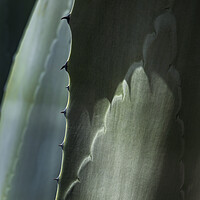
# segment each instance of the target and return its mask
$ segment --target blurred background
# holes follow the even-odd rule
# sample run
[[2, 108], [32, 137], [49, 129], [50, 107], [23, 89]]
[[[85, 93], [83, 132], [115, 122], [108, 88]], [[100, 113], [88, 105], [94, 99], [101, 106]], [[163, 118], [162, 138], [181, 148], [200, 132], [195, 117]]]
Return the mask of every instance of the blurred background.
[[3, 94], [4, 88], [8, 75], [11, 65], [13, 57], [17, 49], [18, 45], [23, 33], [25, 26], [26, 25], [36, 0], [31, 0], [27, 1], [23, 0], [16, 1], [12, 0], [1, 0], [0, 3], [0, 45], [1, 43], [0, 52], [0, 60], [1, 64], [0, 71], [0, 102], [1, 102]]

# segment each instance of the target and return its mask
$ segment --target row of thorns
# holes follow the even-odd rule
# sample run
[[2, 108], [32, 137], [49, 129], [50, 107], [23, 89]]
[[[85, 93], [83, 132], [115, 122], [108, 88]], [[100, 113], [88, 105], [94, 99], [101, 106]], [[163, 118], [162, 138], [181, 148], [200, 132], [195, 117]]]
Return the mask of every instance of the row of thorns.
[[[61, 18], [61, 20], [66, 19], [68, 24], [69, 24], [71, 15], [71, 13], [68, 14], [68, 15]], [[59, 69], [61, 70], [65, 69], [67, 72], [68, 64], [69, 60], [65, 61], [67, 62]], [[66, 108], [62, 111], [60, 112], [63, 113], [66, 117]], [[63, 141], [61, 144], [58, 145], [63, 149], [64, 142]], [[56, 180], [58, 183], [59, 179], [59, 176], [56, 178], [53, 179]], [[69, 92], [69, 85], [65, 87], [68, 89]]]

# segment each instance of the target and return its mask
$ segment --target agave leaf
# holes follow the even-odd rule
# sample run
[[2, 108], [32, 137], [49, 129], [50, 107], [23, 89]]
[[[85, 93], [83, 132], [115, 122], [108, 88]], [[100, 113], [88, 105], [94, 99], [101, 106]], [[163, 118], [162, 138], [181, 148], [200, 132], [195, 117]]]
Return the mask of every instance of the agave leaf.
[[183, 145], [181, 121], [178, 116], [181, 104], [181, 93], [179, 73], [175, 70], [174, 61], [176, 54], [177, 43], [176, 34], [176, 20], [171, 10], [166, 8], [172, 4], [162, 0], [155, 6], [154, 1], [114, 1], [98, 1], [92, 2], [76, 0], [71, 19], [71, 25], [73, 41], [69, 73], [72, 86], [70, 92], [70, 100], [62, 164], [56, 200], [65, 200], [69, 199], [78, 200], [111, 200], [120, 199], [127, 200], [131, 199], [138, 200], [164, 200], [181, 199], [181, 191], [183, 183], [182, 158]]
[[[111, 103], [107, 100], [102, 100], [97, 103], [91, 123], [90, 124], [89, 115], [86, 110], [82, 113], [79, 121], [80, 129], [76, 131], [76, 136], [68, 135], [65, 150], [66, 159], [62, 170], [57, 199], [114, 199], [155, 199], [156, 195], [165, 194], [166, 200], [173, 194], [168, 194], [169, 185], [160, 185], [163, 170], [166, 160], [170, 160], [170, 164], [179, 166], [178, 154], [172, 159], [166, 159], [166, 156], [169, 151], [166, 145], [169, 139], [174, 138], [170, 133], [174, 124], [174, 104], [175, 100], [173, 94], [164, 81], [159, 76], [155, 75], [153, 83], [153, 91], [149, 85], [148, 78], [142, 67], [137, 67], [132, 75], [130, 88], [125, 80], [119, 85]], [[177, 188], [173, 197], [179, 197], [179, 189]], [[174, 176], [176, 184], [178, 185], [178, 180]], [[68, 129], [68, 134], [72, 133]], [[82, 135], [84, 130], [86, 135]], [[167, 177], [165, 181], [170, 181]]]
[[[1, 65], [0, 72], [0, 103], [3, 95], [4, 86], [11, 66], [13, 56], [15, 52], [27, 21], [35, 2], [35, 0], [26, 1], [26, 0], [13, 1], [5, 0], [1, 0], [0, 3], [0, 28], [1, 26], [0, 35], [0, 61]], [[23, 12], [20, 11], [23, 10]]]
[[70, 52], [70, 47], [71, 37], [69, 28], [65, 24], [61, 25], [60, 19], [63, 14], [69, 12], [70, 2], [63, 1], [58, 4], [51, 0], [47, 1], [38, 1], [17, 54], [7, 86], [2, 109], [2, 114], [0, 126], [0, 155], [1, 159], [0, 168], [1, 177], [0, 184], [0, 196], [2, 200], [6, 199], [46, 199], [53, 198], [55, 191], [55, 183], [53, 183], [53, 177], [58, 171], [60, 156], [57, 148], [63, 134], [63, 116], [58, 116], [60, 111], [64, 105], [67, 98], [67, 92], [64, 87], [67, 82], [65, 73], [61, 74], [58, 66], [62, 66], [65, 62]]

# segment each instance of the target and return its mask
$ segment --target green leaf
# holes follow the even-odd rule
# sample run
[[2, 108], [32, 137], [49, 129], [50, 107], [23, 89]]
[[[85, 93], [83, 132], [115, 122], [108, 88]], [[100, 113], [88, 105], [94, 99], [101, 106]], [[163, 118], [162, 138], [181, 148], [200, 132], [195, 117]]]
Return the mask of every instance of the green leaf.
[[66, 61], [70, 52], [71, 35], [69, 27], [63, 22], [59, 22], [62, 15], [69, 12], [70, 2], [63, 1], [57, 4], [52, 0], [39, 1], [36, 6], [14, 62], [4, 98], [0, 128], [0, 150], [1, 154], [0, 173], [1, 178], [0, 183], [0, 196], [2, 200], [17, 199], [50, 199], [54, 197], [56, 184], [53, 180], [58, 173], [61, 156], [61, 151], [58, 146], [64, 134], [64, 118], [59, 112], [64, 107], [68, 97], [65, 87], [67, 83], [67, 74], [58, 70]]
[[71, 18], [71, 25], [73, 41], [69, 72], [71, 83], [69, 111], [67, 118], [67, 128], [65, 138], [63, 158], [56, 200], [90, 200], [114, 200], [118, 199], [151, 200], [160, 199], [165, 200], [180, 199], [183, 182], [182, 157], [183, 152], [181, 121], [177, 116], [180, 109], [180, 95], [181, 91], [179, 75], [174, 66], [177, 45], [176, 36], [176, 20], [170, 9], [163, 9], [170, 5], [163, 0], [155, 7], [153, 1], [144, 2], [140, 1], [103, 1], [98, 0], [94, 2], [82, 1], [76, 1]]

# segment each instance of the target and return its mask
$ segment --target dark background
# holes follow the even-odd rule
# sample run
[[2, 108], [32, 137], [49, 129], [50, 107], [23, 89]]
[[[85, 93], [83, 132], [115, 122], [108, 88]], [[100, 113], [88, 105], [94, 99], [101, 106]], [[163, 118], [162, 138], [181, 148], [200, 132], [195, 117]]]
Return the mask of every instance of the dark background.
[[17, 0], [19, 1], [11, 0], [1, 0], [0, 3], [0, 106], [5, 88], [5, 85], [9, 72], [13, 59], [13, 57], [16, 51], [21, 38], [25, 27], [27, 23], [33, 7], [35, 2], [35, 0]]

